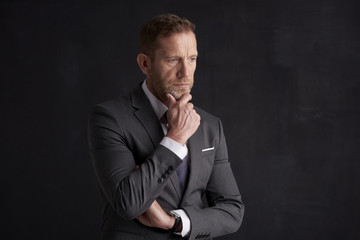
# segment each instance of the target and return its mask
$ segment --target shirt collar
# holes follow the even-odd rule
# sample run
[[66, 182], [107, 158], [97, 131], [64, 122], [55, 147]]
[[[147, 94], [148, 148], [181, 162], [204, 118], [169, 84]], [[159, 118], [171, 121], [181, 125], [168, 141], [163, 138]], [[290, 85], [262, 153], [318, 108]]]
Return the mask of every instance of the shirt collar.
[[152, 94], [148, 88], [145, 80], [142, 85], [142, 88], [145, 94], [149, 100], [153, 109], [155, 112], [159, 120], [168, 109], [166, 105], [165, 105], [157, 98]]

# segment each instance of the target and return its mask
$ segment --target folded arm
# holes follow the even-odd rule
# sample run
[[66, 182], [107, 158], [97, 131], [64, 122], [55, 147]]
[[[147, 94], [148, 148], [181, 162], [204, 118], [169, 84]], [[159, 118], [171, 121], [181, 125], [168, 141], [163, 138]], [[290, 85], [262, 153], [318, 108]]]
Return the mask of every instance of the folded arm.
[[116, 118], [105, 108], [101, 106], [96, 106], [90, 116], [88, 133], [89, 137], [90, 152], [98, 181], [103, 192], [112, 208], [121, 216], [126, 219], [132, 220], [146, 211], [161, 193], [167, 182], [167, 180], [181, 162], [180, 158], [166, 147], [159, 145], [149, 157], [136, 170], [136, 163], [133, 155], [128, 147], [121, 127]]

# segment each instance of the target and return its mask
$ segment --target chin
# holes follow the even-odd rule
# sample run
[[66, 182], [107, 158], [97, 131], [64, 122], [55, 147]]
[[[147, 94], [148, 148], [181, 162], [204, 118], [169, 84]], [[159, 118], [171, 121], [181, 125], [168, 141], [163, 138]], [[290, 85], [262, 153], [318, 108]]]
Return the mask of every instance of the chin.
[[190, 90], [182, 91], [180, 92], [172, 90], [172, 91], [167, 92], [170, 93], [177, 101], [181, 99], [181, 97], [187, 93], [190, 93]]

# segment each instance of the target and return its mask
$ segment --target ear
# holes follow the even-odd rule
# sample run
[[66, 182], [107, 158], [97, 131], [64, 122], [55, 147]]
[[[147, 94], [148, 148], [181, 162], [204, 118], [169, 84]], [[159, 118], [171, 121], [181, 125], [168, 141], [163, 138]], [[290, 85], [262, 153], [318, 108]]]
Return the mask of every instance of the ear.
[[145, 54], [141, 53], [139, 54], [138, 54], [137, 58], [137, 62], [140, 68], [145, 75], [148, 75], [151, 71], [150, 67], [151, 63], [151, 60], [149, 56]]

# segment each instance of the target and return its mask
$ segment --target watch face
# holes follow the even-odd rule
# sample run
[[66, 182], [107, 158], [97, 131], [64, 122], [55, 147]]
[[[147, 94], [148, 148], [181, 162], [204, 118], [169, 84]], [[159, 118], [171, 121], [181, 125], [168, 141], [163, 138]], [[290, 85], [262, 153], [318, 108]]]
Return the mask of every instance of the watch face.
[[180, 215], [175, 212], [171, 211], [170, 210], [169, 215], [174, 216], [180, 218]]

